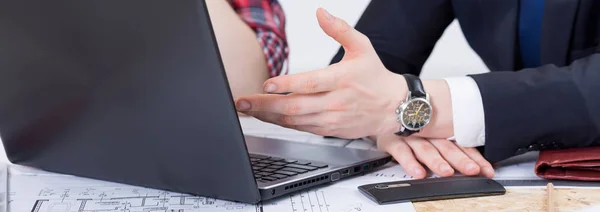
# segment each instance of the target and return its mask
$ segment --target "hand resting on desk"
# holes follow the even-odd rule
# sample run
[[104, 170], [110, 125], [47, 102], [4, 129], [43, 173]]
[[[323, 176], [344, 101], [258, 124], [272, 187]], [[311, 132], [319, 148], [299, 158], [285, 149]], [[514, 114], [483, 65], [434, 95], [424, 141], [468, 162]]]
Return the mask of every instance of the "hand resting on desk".
[[494, 176], [494, 170], [489, 162], [485, 160], [478, 150], [474, 148], [464, 148], [457, 146], [454, 142], [444, 139], [428, 139], [417, 137], [401, 137], [387, 134], [386, 136], [379, 136], [376, 138], [378, 149], [385, 151], [392, 155], [397, 162], [405, 169], [405, 171], [415, 178], [420, 179], [426, 177], [426, 172], [422, 165], [426, 166], [434, 173], [439, 176], [444, 177], [454, 176], [456, 170], [464, 175], [471, 176], [479, 175], [491, 178]]

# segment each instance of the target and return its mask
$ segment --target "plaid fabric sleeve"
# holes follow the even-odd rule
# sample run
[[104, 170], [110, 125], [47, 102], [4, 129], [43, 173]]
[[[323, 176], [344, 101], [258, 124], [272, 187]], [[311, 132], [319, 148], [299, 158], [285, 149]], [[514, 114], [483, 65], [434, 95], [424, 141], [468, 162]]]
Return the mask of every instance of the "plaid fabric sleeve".
[[260, 45], [263, 49], [263, 52], [267, 61], [270, 76], [273, 77], [288, 73], [287, 61], [289, 54], [289, 49], [286, 37], [285, 26], [285, 14], [281, 6], [277, 0], [227, 0], [243, 21], [247, 23], [255, 32]]

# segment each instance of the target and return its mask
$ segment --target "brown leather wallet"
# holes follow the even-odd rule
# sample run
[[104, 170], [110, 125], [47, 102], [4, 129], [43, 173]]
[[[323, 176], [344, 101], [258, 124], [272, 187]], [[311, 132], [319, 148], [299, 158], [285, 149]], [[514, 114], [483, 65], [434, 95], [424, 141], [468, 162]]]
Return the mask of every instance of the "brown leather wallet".
[[535, 167], [535, 172], [537, 176], [547, 179], [572, 180], [585, 181], [600, 181], [600, 147], [587, 147], [583, 148], [578, 148], [559, 150], [545, 150], [540, 152], [538, 160]]

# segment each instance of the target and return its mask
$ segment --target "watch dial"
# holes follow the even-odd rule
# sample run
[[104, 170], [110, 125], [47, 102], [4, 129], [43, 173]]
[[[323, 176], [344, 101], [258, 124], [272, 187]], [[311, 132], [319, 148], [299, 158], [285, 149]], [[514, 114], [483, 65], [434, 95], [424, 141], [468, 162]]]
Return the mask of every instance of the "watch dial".
[[425, 101], [420, 99], [413, 99], [407, 103], [403, 112], [401, 116], [402, 121], [406, 127], [413, 130], [421, 128], [428, 124], [431, 118], [431, 108], [429, 104]]

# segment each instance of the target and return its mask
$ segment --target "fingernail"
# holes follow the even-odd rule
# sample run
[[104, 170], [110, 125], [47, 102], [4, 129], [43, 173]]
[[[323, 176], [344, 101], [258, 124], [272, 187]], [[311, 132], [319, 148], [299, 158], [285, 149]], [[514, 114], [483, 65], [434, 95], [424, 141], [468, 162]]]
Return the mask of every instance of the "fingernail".
[[237, 109], [240, 110], [248, 110], [250, 107], [250, 103], [246, 101], [242, 100], [238, 101], [237, 105]]
[[327, 10], [323, 9], [324, 12], [328, 21], [332, 21], [334, 18]]
[[473, 163], [468, 163], [466, 166], [466, 170], [469, 172], [473, 171], [477, 169], [477, 165]]
[[266, 92], [270, 92], [268, 93], [274, 92], [275, 92], [275, 91], [277, 88], [278, 87], [274, 84], [269, 83], [269, 84], [266, 85], [264, 89], [265, 91]]
[[446, 173], [451, 172], [452, 170], [452, 168], [447, 164], [441, 164], [439, 168], [441, 172]]
[[489, 167], [485, 167], [484, 169], [483, 167], [483, 173], [484, 175], [489, 177], [493, 177], [494, 173], [494, 172], [493, 168]]

